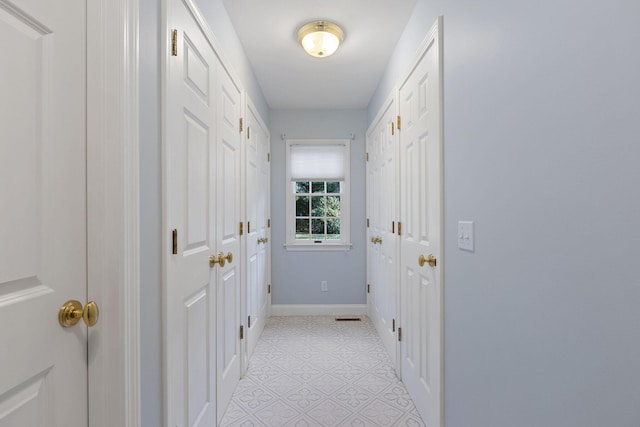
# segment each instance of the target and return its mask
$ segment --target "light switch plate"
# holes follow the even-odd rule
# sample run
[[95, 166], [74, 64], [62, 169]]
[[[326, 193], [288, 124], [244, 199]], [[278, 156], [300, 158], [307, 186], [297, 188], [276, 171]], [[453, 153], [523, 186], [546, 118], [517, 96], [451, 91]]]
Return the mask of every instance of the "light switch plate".
[[474, 252], [474, 221], [458, 221], [458, 233], [457, 237], [458, 241], [458, 246], [460, 249], [469, 251]]

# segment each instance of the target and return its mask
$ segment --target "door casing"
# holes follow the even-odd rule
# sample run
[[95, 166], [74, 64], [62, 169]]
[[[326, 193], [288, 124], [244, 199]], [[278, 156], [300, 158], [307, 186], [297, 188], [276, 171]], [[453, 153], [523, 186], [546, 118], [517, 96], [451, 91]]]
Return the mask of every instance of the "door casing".
[[139, 108], [138, 81], [138, 18], [139, 0], [87, 0], [87, 137], [88, 279], [88, 297], [99, 303], [101, 316], [97, 325], [89, 331], [88, 351], [89, 357], [89, 427], [109, 427], [113, 426], [140, 427], [140, 335], [139, 210], [139, 146], [138, 123]]

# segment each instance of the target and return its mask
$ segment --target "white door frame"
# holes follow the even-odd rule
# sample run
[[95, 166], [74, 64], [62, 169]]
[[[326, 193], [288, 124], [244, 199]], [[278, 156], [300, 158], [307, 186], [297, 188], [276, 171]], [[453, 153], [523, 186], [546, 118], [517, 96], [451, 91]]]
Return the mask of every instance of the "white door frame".
[[97, 301], [100, 307], [100, 319], [97, 325], [89, 331], [89, 426], [94, 427], [109, 427], [113, 426], [140, 427], [139, 314], [140, 310], [139, 289], [139, 194], [138, 75], [138, 0], [87, 0], [87, 124], [88, 298]]

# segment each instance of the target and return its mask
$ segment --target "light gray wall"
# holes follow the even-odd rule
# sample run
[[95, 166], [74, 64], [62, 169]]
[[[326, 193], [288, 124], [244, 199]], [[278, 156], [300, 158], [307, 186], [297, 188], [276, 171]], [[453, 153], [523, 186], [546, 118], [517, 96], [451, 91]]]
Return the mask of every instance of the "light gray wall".
[[161, 178], [160, 90], [161, 19], [159, 0], [140, 0], [139, 57], [140, 76], [139, 83], [140, 109], [140, 242], [141, 260], [140, 271], [141, 287], [140, 291], [141, 353], [141, 415], [143, 427], [158, 427], [162, 425], [162, 352], [161, 309], [162, 299], [161, 276]]
[[[392, 64], [371, 103], [368, 115], [371, 119], [399, 73], [409, 64], [406, 52], [416, 48], [439, 13], [444, 16], [445, 150], [445, 416], [447, 427], [568, 426], [640, 426], [640, 277], [637, 270], [640, 241], [640, 194], [637, 186], [640, 181], [640, 53], [640, 2], [629, 0], [596, 1], [544, 0], [533, 2], [450, 0], [421, 0], [398, 48], [397, 63]], [[462, 252], [455, 247], [457, 220], [476, 220], [476, 252]]]
[[[140, 151], [141, 279], [141, 413], [143, 427], [162, 426], [162, 337], [161, 324], [162, 320], [161, 255], [161, 134], [160, 102], [161, 98], [161, 40], [163, 32], [160, 11], [161, 0], [140, 0]], [[222, 4], [221, 0], [201, 1], [203, 12], [225, 53], [264, 120], [268, 120], [268, 107]]]
[[[258, 112], [263, 120], [268, 123], [269, 117], [269, 108], [253, 70], [242, 45], [232, 24], [222, 0], [195, 0], [205, 19], [209, 24], [213, 31], [216, 38], [222, 47], [224, 52], [224, 57], [229, 61], [231, 66], [255, 105]], [[256, 37], [259, 37], [260, 32], [256, 31]]]
[[[272, 285], [272, 304], [366, 304], [366, 288], [365, 199], [365, 152], [366, 110], [270, 110], [271, 153]], [[288, 139], [310, 139], [315, 138], [338, 139], [349, 138], [350, 133], [355, 133], [355, 140], [351, 142], [351, 237], [354, 248], [345, 252], [299, 252], [287, 251], [283, 246], [285, 242], [286, 187], [285, 168], [285, 144], [281, 137], [284, 132]], [[325, 279], [328, 283], [328, 292], [321, 292], [319, 283]]]

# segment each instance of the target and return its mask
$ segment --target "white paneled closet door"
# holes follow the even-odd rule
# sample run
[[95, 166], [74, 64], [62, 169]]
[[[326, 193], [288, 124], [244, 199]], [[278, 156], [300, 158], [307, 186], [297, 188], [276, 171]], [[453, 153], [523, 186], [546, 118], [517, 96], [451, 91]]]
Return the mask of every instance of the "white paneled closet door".
[[269, 246], [270, 237], [268, 224], [270, 187], [269, 186], [270, 173], [269, 166], [269, 134], [267, 129], [252, 103], [248, 100], [245, 110], [246, 121], [245, 150], [246, 154], [245, 163], [246, 182], [245, 189], [246, 199], [245, 203], [247, 223], [246, 258], [246, 323], [247, 327], [246, 342], [246, 358], [245, 369], [262, 332], [268, 315], [267, 282]]
[[367, 200], [367, 266], [368, 298], [368, 312], [376, 327], [378, 327], [379, 310], [378, 307], [378, 288], [380, 265], [380, 251], [376, 241], [379, 234], [379, 198], [380, 194], [379, 187], [379, 170], [376, 153], [379, 146], [379, 135], [375, 128], [367, 137], [367, 159], [366, 168]]
[[398, 180], [396, 174], [397, 147], [395, 126], [396, 110], [395, 100], [391, 99], [386, 103], [368, 136], [369, 161], [367, 165], [369, 208], [369, 218], [370, 222], [368, 246], [369, 250], [370, 280], [371, 289], [370, 296], [370, 315], [378, 331], [393, 362], [396, 367], [398, 347], [396, 333], [398, 283], [397, 276], [398, 239], [395, 233], [396, 229]]
[[442, 185], [441, 84], [441, 52], [439, 26], [435, 25], [428, 37], [420, 59], [400, 88], [399, 110], [402, 122], [400, 137], [401, 231], [401, 325], [402, 330], [401, 357], [402, 378], [422, 417], [428, 426], [440, 426], [442, 421], [442, 311], [443, 307], [442, 276]]
[[231, 399], [234, 390], [241, 376], [242, 361], [241, 350], [241, 315], [243, 302], [241, 296], [241, 247], [240, 224], [242, 219], [241, 204], [242, 197], [241, 178], [242, 157], [241, 152], [241, 90], [220, 64], [217, 79], [217, 118], [216, 223], [217, 234], [216, 243], [218, 259], [224, 259], [224, 263], [217, 263], [217, 391], [218, 423]]
[[217, 270], [210, 267], [210, 256], [214, 254], [219, 246], [216, 237], [216, 226], [219, 213], [216, 209], [216, 139], [217, 95], [216, 78], [219, 68], [215, 54], [194, 17], [180, 0], [172, 0], [167, 3], [170, 33], [175, 30], [175, 56], [167, 52], [165, 137], [164, 148], [165, 272], [165, 315], [166, 423], [172, 426], [211, 426], [216, 424], [216, 373], [215, 365], [216, 333], [215, 326]]
[[54, 426], [86, 427], [88, 422], [87, 376], [87, 325], [81, 320], [74, 327], [62, 328], [57, 319], [58, 309], [68, 300], [77, 300], [83, 305], [87, 303], [87, 156], [86, 1], [72, 0], [61, 4], [44, 0], [0, 0], [0, 133], [0, 426]]

